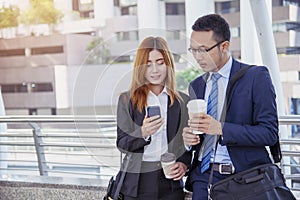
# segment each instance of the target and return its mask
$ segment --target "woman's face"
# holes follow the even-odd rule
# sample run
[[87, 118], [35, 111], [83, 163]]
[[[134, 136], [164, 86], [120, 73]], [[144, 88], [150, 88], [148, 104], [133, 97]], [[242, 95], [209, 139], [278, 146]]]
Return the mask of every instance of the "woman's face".
[[165, 81], [167, 74], [167, 67], [165, 64], [163, 56], [160, 52], [156, 50], [152, 50], [149, 54], [149, 58], [148, 59], [146, 72], [145, 77], [148, 82], [153, 86], [160, 86], [160, 87], [165, 85]]

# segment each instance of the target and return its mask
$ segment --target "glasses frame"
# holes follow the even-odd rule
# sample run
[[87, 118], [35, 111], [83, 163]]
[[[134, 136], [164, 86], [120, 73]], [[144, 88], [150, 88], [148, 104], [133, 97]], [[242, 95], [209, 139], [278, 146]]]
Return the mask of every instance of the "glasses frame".
[[192, 54], [201, 53], [206, 53], [210, 51], [214, 48], [218, 46], [227, 40], [223, 40], [219, 42], [212, 46], [208, 48], [200, 49], [200, 48], [198, 49], [188, 48], [188, 51], [192, 53]]

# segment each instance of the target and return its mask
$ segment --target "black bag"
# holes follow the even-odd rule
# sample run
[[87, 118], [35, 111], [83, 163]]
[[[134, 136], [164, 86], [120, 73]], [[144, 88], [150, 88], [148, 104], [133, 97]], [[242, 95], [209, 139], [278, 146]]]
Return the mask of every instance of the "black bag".
[[213, 200], [220, 200], [218, 199], [227, 200], [285, 200], [294, 200], [296, 199], [290, 189], [286, 186], [284, 177], [279, 167], [275, 164], [264, 164], [233, 175], [225, 179], [220, 181], [213, 185], [210, 189], [210, 198]]
[[108, 184], [106, 193], [104, 197], [103, 196], [103, 200], [123, 200], [123, 195], [124, 194], [120, 193], [121, 189], [125, 176], [132, 154], [130, 154], [123, 160], [125, 160], [124, 164], [124, 168], [122, 170], [122, 163], [121, 165], [121, 169], [118, 174], [120, 174], [120, 178], [118, 182], [115, 179], [114, 181], [114, 176], [112, 176]]
[[[114, 180], [114, 176], [112, 176], [108, 184], [107, 190], [105, 196], [104, 195], [103, 200], [113, 200], [114, 194], [116, 189], [117, 188], [113, 187], [117, 185], [116, 180]], [[122, 194], [120, 192], [118, 199], [118, 200], [122, 200], [123, 198]]]

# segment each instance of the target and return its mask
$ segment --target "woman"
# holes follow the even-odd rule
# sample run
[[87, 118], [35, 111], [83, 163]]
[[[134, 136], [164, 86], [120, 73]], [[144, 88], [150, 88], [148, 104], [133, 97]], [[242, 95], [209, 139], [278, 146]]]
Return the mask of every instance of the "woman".
[[[130, 90], [120, 95], [118, 104], [117, 119], [117, 146], [120, 151], [132, 155], [121, 190], [125, 200], [153, 200], [157, 199], [166, 200], [184, 200], [182, 177], [186, 174], [187, 166], [190, 163], [191, 157], [184, 146], [181, 134], [183, 129], [187, 124], [188, 117], [186, 105], [189, 99], [188, 96], [175, 90], [175, 74], [173, 58], [165, 40], [159, 37], [148, 37], [142, 41], [137, 51]], [[172, 179], [166, 179], [160, 164], [160, 156], [166, 152], [174, 153], [176, 156], [176, 162], [171, 169], [170, 175]], [[161, 117], [157, 115], [149, 117], [147, 111], [147, 106], [159, 105]], [[120, 174], [116, 179], [120, 179]]]

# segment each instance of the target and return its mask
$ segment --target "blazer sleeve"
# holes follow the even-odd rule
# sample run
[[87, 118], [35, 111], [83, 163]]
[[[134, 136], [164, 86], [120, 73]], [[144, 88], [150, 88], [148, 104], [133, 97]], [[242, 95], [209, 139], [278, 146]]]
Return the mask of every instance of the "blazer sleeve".
[[124, 153], [129, 152], [143, 152], [144, 146], [150, 143], [147, 141], [142, 137], [141, 126], [142, 125], [137, 124], [134, 119], [134, 115], [133, 111], [129, 97], [126, 93], [122, 93], [119, 97], [117, 109], [117, 146], [120, 151]]
[[184, 145], [183, 136], [182, 138], [183, 128], [188, 126], [188, 115], [187, 104], [190, 99], [189, 96], [181, 92], [180, 93], [180, 94], [183, 100], [184, 101], [180, 103], [181, 110], [180, 123], [179, 130], [178, 128], [176, 136], [178, 140], [178, 141], [176, 149], [180, 156], [178, 157], [177, 161], [181, 162], [188, 166], [188, 168], [191, 163], [192, 156], [192, 152], [191, 151], [187, 151]]
[[259, 67], [254, 67], [250, 68], [241, 80], [237, 83], [238, 85], [234, 91], [231, 104], [228, 110], [227, 109], [226, 119], [223, 125], [223, 138], [220, 144], [231, 146], [272, 146], [279, 140], [278, 131], [278, 121], [274, 87], [273, 87], [270, 75], [267, 68], [261, 66]]

